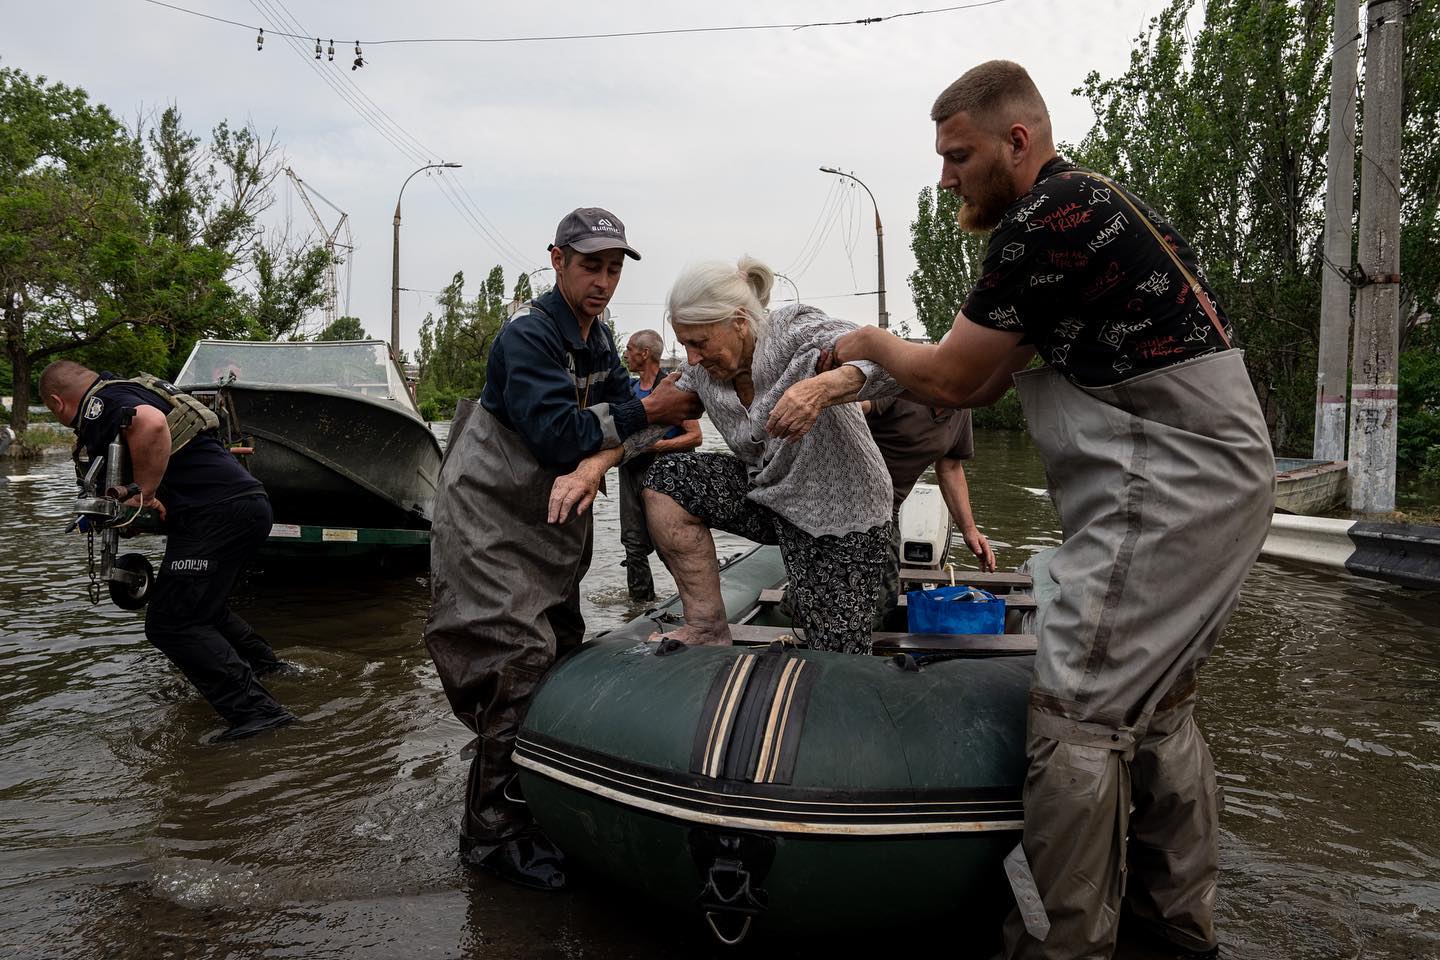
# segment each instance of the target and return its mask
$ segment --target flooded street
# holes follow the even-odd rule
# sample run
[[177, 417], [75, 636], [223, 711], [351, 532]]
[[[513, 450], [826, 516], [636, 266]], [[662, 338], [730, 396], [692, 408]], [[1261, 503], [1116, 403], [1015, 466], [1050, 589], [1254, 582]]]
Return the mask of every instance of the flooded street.
[[[455, 844], [469, 733], [452, 718], [421, 640], [429, 589], [423, 574], [350, 573], [315, 580], [274, 572], [247, 580], [235, 606], [299, 672], [268, 684], [302, 722], [247, 742], [207, 745], [221, 721], [143, 636], [141, 616], [86, 600], [84, 539], [60, 536], [74, 492], [69, 461], [57, 457], [29, 464], [6, 463], [0, 482], [0, 922], [0, 958], [184, 957], [363, 958], [402, 957], [688, 957], [716, 953], [698, 925], [594, 884], [554, 897], [516, 889], [459, 867]], [[1262, 562], [1253, 570], [1239, 610], [1201, 680], [1200, 715], [1226, 789], [1219, 912], [1224, 956], [1234, 958], [1418, 958], [1440, 956], [1440, 598], [1330, 573]], [[1006, 569], [1060, 538], [1041, 468], [1023, 435], [979, 434], [970, 479], [975, 514]], [[637, 612], [626, 601], [615, 499], [598, 501], [595, 560], [585, 585], [585, 615], [592, 631], [617, 626]], [[951, 954], [991, 933], [956, 928], [946, 934]], [[129, 542], [157, 560], [162, 546], [154, 539]], [[722, 557], [745, 547], [743, 540], [720, 536]], [[672, 586], [656, 560], [657, 591]]]

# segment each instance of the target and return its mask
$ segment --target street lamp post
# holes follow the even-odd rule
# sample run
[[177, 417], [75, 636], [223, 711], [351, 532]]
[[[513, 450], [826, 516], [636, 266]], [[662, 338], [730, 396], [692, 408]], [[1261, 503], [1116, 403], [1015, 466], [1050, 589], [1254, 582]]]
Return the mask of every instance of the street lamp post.
[[450, 162], [428, 164], [419, 168], [410, 174], [403, 183], [398, 196], [393, 221], [391, 341], [390, 345], [391, 355], [398, 365], [400, 352], [398, 344], [400, 334], [399, 321], [399, 291], [401, 202], [405, 188], [413, 177], [423, 171], [435, 168], [460, 168], [462, 164]]
[[886, 294], [884, 270], [883, 229], [878, 207], [872, 192], [859, 178], [833, 167], [822, 166], [818, 168], [823, 172], [852, 180], [865, 189], [871, 200], [875, 213], [875, 225], [877, 240], [878, 285], [878, 324], [881, 329], [888, 329], [888, 313], [886, 307]]

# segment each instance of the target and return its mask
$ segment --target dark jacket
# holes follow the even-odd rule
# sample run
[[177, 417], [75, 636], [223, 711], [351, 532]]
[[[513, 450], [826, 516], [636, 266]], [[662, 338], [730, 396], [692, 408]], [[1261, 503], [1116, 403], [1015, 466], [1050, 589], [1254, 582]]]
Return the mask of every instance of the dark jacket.
[[608, 325], [598, 318], [592, 325], [587, 339], [581, 341], [578, 321], [557, 288], [550, 290], [509, 321], [491, 346], [487, 366], [487, 382], [480, 398], [481, 405], [508, 428], [517, 433], [538, 462], [547, 467], [568, 468], [597, 451], [617, 445], [647, 424], [642, 402], [633, 396], [628, 373], [621, 363]]

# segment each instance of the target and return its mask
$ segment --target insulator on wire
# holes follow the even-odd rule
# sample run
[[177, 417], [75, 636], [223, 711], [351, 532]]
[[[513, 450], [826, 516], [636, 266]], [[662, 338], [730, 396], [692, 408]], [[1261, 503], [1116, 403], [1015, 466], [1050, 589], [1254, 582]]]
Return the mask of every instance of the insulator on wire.
[[256, 42], [257, 44], [256, 50], [259, 51], [263, 49], [264, 37], [264, 32], [263, 27], [258, 29], [258, 33]]
[[333, 62], [335, 54], [334, 42], [332, 38], [328, 44], [328, 61]]
[[318, 62], [321, 58], [322, 51], [320, 39], [316, 37], [314, 59]]
[[355, 58], [352, 64], [352, 71], [362, 67], [365, 65], [361, 48], [359, 41], [355, 41]]

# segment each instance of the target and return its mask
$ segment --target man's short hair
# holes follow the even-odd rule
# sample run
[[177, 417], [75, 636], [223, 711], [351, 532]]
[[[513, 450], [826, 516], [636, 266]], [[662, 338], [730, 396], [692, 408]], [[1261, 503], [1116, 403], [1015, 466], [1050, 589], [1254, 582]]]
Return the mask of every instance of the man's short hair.
[[39, 380], [39, 392], [42, 400], [51, 395], [64, 395], [73, 390], [83, 390], [96, 378], [97, 374], [85, 366], [74, 361], [64, 359], [51, 362], [42, 371]]
[[652, 329], [642, 329], [631, 336], [629, 342], [633, 346], [648, 351], [652, 357], [659, 361], [663, 351], [663, 342], [658, 332]]
[[1032, 133], [1049, 136], [1050, 120], [1044, 100], [1025, 68], [1014, 62], [1006, 60], [991, 60], [973, 67], [946, 88], [935, 101], [930, 114], [933, 121], [940, 124], [961, 111], [967, 113], [975, 124], [999, 132], [1006, 131], [1012, 123], [1018, 122], [1032, 128]]

